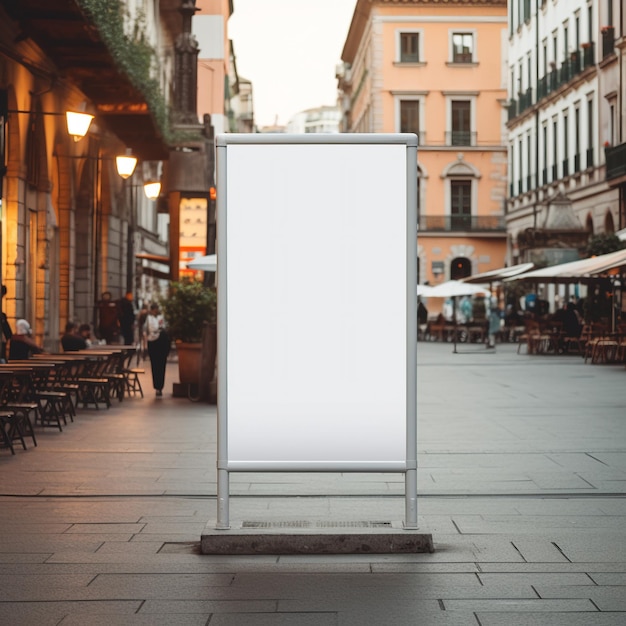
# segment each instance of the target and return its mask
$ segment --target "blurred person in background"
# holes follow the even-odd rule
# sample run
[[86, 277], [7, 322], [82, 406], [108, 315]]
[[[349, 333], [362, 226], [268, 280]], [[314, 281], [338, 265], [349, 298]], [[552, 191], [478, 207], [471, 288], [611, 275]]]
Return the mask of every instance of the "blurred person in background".
[[38, 345], [31, 337], [32, 333], [31, 327], [27, 320], [23, 319], [19, 319], [16, 323], [16, 330], [11, 339], [9, 350], [9, 361], [28, 359], [34, 354], [44, 352], [43, 348]]

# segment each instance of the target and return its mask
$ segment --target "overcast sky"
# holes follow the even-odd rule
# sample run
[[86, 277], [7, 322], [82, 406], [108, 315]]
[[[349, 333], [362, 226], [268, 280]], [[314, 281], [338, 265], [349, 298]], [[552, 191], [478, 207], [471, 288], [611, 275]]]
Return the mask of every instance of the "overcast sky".
[[234, 11], [228, 23], [229, 37], [233, 42], [239, 76], [252, 81], [256, 125], [260, 127], [277, 123], [284, 126], [294, 114], [306, 109], [336, 104], [337, 84], [335, 77], [335, 68], [339, 61], [357, 0], [316, 0], [312, 2], [301, 0], [234, 0]]

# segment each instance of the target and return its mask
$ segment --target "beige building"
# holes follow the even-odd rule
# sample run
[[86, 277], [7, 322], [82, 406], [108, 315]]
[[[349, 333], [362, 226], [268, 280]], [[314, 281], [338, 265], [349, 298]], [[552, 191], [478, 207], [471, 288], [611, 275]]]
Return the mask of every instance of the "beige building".
[[197, 82], [198, 86], [197, 105], [198, 114], [201, 119], [206, 114], [211, 115], [211, 122], [216, 133], [226, 132], [230, 129], [226, 110], [229, 97], [228, 86], [231, 81], [229, 77], [232, 53], [227, 31], [228, 20], [234, 9], [232, 0], [196, 0], [196, 6], [198, 10], [193, 20], [193, 31], [198, 43], [198, 69]]
[[463, 0], [450, 4], [426, 0], [393, 1], [377, 0], [358, 0], [342, 54], [343, 65], [337, 71], [344, 132], [412, 132], [418, 134], [418, 282], [434, 284], [502, 267], [506, 260], [506, 235], [504, 219], [507, 163], [505, 141], [506, 84], [505, 63], [507, 13], [506, 0]]
[[[150, 289], [151, 297], [167, 275], [151, 267], [151, 260], [167, 254], [167, 215], [158, 215], [155, 201], [147, 199], [142, 189], [169, 156], [167, 112], [174, 89], [175, 42], [181, 35], [180, 0], [120, 2], [120, 12], [98, 13], [96, 3], [49, 0], [43, 13], [38, 1], [0, 2], [0, 282], [8, 289], [2, 307], [14, 329], [16, 319], [27, 318], [38, 343], [55, 352], [67, 320], [98, 324], [98, 302], [105, 291], [117, 300], [128, 290]], [[82, 138], [70, 136], [65, 121], [65, 111], [89, 113], [94, 119]], [[130, 150], [139, 161], [132, 175], [123, 179], [116, 170], [116, 157]], [[108, 45], [115, 38], [118, 47]]]

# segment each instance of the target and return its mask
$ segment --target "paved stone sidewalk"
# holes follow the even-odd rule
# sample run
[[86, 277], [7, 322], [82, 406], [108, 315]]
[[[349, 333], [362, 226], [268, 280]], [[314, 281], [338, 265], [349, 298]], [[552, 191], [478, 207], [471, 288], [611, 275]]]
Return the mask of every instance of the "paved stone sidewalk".
[[[626, 430], [624, 366], [585, 364], [579, 356], [518, 356], [515, 345], [498, 345], [495, 353], [474, 345], [460, 345], [455, 355], [450, 344], [422, 343], [418, 345], [419, 528], [433, 535], [436, 553], [412, 555], [215, 557], [198, 555], [197, 544], [207, 520], [215, 517], [216, 407], [171, 397], [155, 398], [147, 377], [143, 378], [146, 399], [128, 399], [108, 411], [83, 410], [63, 432], [38, 429], [39, 447], [0, 453], [0, 623], [32, 625], [107, 625], [315, 626], [439, 624], [522, 625], [626, 624]], [[402, 519], [404, 484], [400, 475], [360, 474], [232, 474], [231, 517], [249, 520], [381, 520]], [[168, 365], [168, 386], [176, 380], [175, 363]]]

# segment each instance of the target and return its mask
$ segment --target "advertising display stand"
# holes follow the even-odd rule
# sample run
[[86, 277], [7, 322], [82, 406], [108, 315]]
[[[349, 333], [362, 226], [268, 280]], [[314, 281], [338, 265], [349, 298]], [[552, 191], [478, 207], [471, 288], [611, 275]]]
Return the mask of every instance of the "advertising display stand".
[[[417, 532], [416, 264], [417, 138], [414, 134], [224, 134], [216, 137], [217, 181], [218, 388], [218, 484], [217, 519], [209, 523], [201, 539], [202, 553], [283, 553], [432, 551], [432, 537]], [[328, 472], [403, 473], [405, 478], [405, 521], [354, 525], [349, 519], [319, 525], [311, 520], [269, 522], [230, 520], [229, 474], [233, 472]]]

